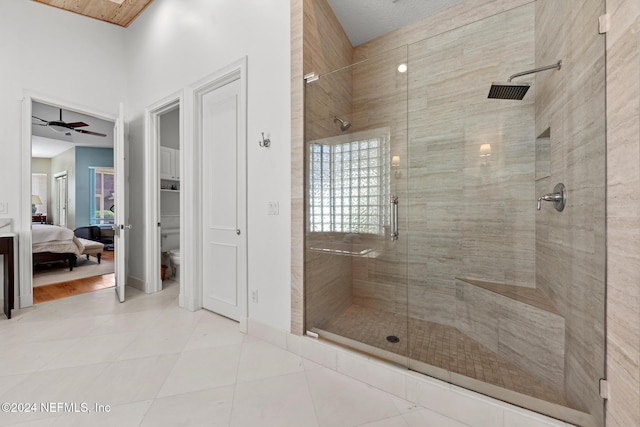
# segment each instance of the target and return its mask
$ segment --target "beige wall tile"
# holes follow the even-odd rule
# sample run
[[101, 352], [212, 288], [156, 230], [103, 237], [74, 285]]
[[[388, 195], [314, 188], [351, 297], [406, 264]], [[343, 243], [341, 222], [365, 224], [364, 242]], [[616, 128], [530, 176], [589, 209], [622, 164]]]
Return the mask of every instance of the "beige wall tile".
[[303, 0], [290, 0], [291, 11], [291, 141], [291, 253], [291, 333], [301, 335], [304, 331], [304, 321], [303, 317], [304, 301], [304, 164], [304, 147], [303, 143], [304, 131], [303, 51], [303, 50]]
[[607, 11], [610, 15], [611, 27], [607, 35], [607, 242], [607, 373], [610, 390], [606, 415], [607, 426], [620, 427], [640, 424], [640, 95], [640, 3], [634, 0], [607, 0]]
[[560, 213], [546, 202], [536, 216], [536, 286], [546, 294], [566, 320], [565, 394], [572, 407], [591, 414], [594, 422], [599, 423], [603, 416], [603, 407], [598, 388], [598, 379], [604, 376], [604, 331], [605, 223], [604, 218], [605, 196], [605, 146], [604, 37], [598, 33], [598, 16], [604, 12], [604, 3], [595, 1], [573, 5], [569, 2], [558, 2], [551, 0], [537, 0], [536, 5], [536, 66], [550, 65], [562, 59], [562, 69], [543, 72], [535, 75], [536, 95], [536, 132], [550, 131], [549, 143], [550, 171], [549, 177], [537, 182], [536, 191], [538, 195], [552, 191], [556, 183], [563, 182], [567, 187], [569, 199], [564, 211]]

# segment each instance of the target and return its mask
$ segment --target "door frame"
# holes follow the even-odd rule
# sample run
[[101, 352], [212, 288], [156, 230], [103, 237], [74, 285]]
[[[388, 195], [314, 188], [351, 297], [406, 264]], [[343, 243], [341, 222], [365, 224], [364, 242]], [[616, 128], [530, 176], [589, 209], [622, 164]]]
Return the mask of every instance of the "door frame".
[[[234, 80], [240, 79], [240, 95], [239, 99], [240, 117], [238, 141], [247, 147], [247, 57], [244, 56], [189, 86], [185, 92], [185, 123], [193, 124], [185, 129], [185, 141], [184, 150], [181, 149], [181, 157], [184, 163], [190, 165], [190, 169], [181, 168], [181, 178], [184, 182], [183, 188], [187, 191], [181, 191], [181, 230], [181, 276], [185, 284], [185, 307], [191, 310], [203, 308], [203, 266], [200, 257], [203, 245], [202, 239], [203, 221], [207, 220], [202, 214], [201, 190], [202, 172], [200, 165], [203, 142], [200, 133], [201, 125], [201, 99], [203, 95]], [[247, 188], [244, 187], [245, 211], [238, 226], [242, 230], [243, 250], [240, 256], [242, 264], [241, 275], [238, 279], [238, 296], [241, 307], [240, 330], [247, 333], [248, 327], [247, 239], [248, 235], [246, 210]], [[245, 154], [244, 165], [245, 183], [247, 170], [246, 165], [247, 159]], [[188, 241], [183, 237], [188, 235], [195, 237]]]
[[[179, 107], [179, 147], [183, 147], [184, 114], [183, 109], [184, 99], [183, 92], [179, 91], [145, 108], [145, 160], [147, 173], [145, 175], [146, 201], [145, 199], [146, 225], [145, 229], [147, 254], [146, 258], [146, 270], [145, 293], [157, 292], [162, 290], [162, 283], [160, 275], [161, 256], [160, 219], [160, 183], [159, 174], [160, 116], [165, 113]], [[180, 281], [179, 306], [184, 307], [184, 281]], [[180, 211], [185, 213], [185, 208], [182, 193], [184, 189], [181, 183], [180, 206]], [[183, 157], [181, 152], [180, 159], [180, 170], [184, 170], [183, 165]], [[181, 231], [180, 236], [182, 248], [182, 232], [183, 222], [181, 217]]]
[[21, 221], [17, 230], [19, 237], [19, 261], [18, 265], [19, 285], [18, 307], [23, 308], [33, 306], [32, 246], [31, 223], [32, 225], [31, 189], [32, 127], [31, 129], [32, 102], [36, 101], [56, 107], [95, 117], [104, 120], [110, 121], [115, 123], [117, 119], [117, 114], [109, 114], [89, 107], [76, 104], [24, 89], [22, 101], [22, 131], [21, 164], [22, 168], [21, 177], [21, 190], [19, 214]]

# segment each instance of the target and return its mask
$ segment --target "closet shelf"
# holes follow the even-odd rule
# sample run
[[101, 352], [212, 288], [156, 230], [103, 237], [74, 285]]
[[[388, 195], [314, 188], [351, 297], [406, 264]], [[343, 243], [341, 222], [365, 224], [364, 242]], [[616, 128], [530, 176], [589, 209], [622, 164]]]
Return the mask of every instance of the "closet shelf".
[[162, 192], [171, 192], [178, 193], [181, 191], [179, 190], [165, 189], [161, 189]]

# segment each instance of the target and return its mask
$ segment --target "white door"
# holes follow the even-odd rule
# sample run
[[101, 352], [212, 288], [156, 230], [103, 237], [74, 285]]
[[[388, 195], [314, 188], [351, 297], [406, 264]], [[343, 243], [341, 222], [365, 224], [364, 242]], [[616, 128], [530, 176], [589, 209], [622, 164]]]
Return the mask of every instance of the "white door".
[[119, 111], [119, 115], [114, 127], [114, 154], [115, 176], [115, 189], [114, 200], [115, 206], [114, 232], [115, 270], [116, 291], [120, 302], [124, 302], [125, 298], [126, 270], [126, 258], [125, 256], [127, 231], [132, 227], [126, 224], [126, 195], [125, 191], [126, 177], [125, 158], [124, 135], [124, 107], [121, 103]]
[[62, 227], [66, 227], [67, 221], [67, 207], [68, 203], [67, 190], [67, 177], [66, 173], [55, 176], [56, 182], [57, 213], [57, 225]]
[[246, 143], [243, 139], [240, 78], [203, 94], [201, 99], [202, 175], [202, 213], [203, 246], [201, 263], [203, 271], [203, 307], [237, 321], [241, 321], [243, 293], [240, 289], [246, 288], [246, 236], [246, 172], [245, 161]]

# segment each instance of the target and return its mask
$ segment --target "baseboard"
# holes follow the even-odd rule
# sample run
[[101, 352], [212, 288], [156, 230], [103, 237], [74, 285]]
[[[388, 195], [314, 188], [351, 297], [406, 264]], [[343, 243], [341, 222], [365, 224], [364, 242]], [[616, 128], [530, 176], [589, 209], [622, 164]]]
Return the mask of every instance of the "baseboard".
[[127, 276], [127, 285], [140, 290], [144, 292], [146, 292], [146, 282], [143, 280], [134, 276]]
[[33, 297], [32, 293], [30, 293], [26, 295], [21, 295], [16, 298], [18, 298], [18, 302], [14, 304], [14, 308], [24, 308], [33, 306]]

